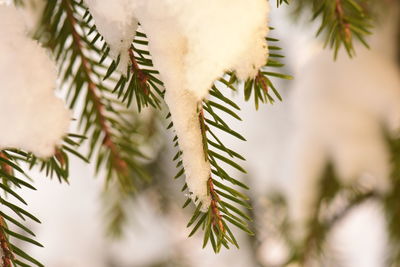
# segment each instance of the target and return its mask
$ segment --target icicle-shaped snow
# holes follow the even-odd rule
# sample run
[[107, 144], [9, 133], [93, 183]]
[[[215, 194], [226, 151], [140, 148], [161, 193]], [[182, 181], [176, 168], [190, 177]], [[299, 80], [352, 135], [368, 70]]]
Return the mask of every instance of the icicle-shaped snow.
[[45, 50], [35, 41], [26, 36], [22, 17], [14, 7], [0, 4], [0, 55], [0, 149], [9, 148], [20, 148], [31, 152], [41, 157], [49, 157], [54, 153], [55, 147], [61, 142], [61, 138], [66, 134], [70, 118], [69, 112], [61, 100], [55, 97], [53, 90], [56, 86], [57, 73], [55, 64], [50, 59]]
[[85, 2], [88, 6], [90, 12], [93, 17], [97, 30], [103, 37], [110, 48], [110, 55], [115, 61], [120, 54], [120, 61], [117, 69], [124, 74], [126, 73], [129, 62], [129, 56], [128, 51], [133, 40], [138, 26], [138, 22], [134, 15], [130, 1], [131, 0], [85, 0]]
[[210, 165], [204, 153], [203, 148], [198, 112], [197, 110], [198, 102], [193, 93], [187, 90], [175, 90], [173, 89], [166, 92], [165, 99], [169, 107], [174, 124], [174, 128], [178, 137], [179, 146], [182, 153], [183, 166], [185, 170], [186, 180], [189, 189], [192, 194], [191, 196], [193, 200], [197, 197], [202, 204], [202, 210], [206, 211], [209, 206], [211, 200], [209, 195], [207, 193], [207, 181], [210, 176]]

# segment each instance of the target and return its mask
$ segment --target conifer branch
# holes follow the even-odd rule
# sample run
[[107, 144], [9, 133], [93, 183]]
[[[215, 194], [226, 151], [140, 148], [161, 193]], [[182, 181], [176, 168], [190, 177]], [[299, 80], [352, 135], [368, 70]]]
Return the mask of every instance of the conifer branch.
[[[231, 187], [231, 185], [242, 187], [244, 189], [249, 189], [246, 185], [232, 177], [220, 166], [220, 162], [225, 163], [245, 173], [245, 170], [238, 164], [233, 159], [245, 160], [241, 155], [226, 147], [215, 134], [213, 128], [224, 131], [242, 140], [246, 140], [240, 134], [230, 128], [222, 119], [218, 114], [217, 110], [224, 112], [240, 120], [240, 117], [233, 111], [230, 108], [216, 102], [217, 100], [239, 110], [239, 107], [221, 93], [215, 84], [210, 91], [211, 95], [215, 97], [215, 100], [205, 100], [202, 107], [198, 111], [200, 129], [202, 136], [203, 148], [206, 159], [205, 160], [210, 162], [212, 172], [207, 182], [207, 190], [211, 198], [211, 202], [207, 212], [203, 214], [200, 210], [202, 204], [198, 203], [194, 213], [187, 226], [193, 228], [189, 235], [190, 236], [194, 235], [200, 227], [204, 230], [203, 248], [210, 242], [214, 251], [218, 253], [223, 246], [229, 250], [229, 244], [239, 247], [235, 237], [230, 229], [229, 225], [233, 225], [246, 232], [251, 235], [253, 234], [246, 221], [251, 220], [249, 216], [238, 207], [234, 206], [237, 204], [249, 210], [248, 199], [246, 195]], [[175, 177], [178, 178], [184, 174], [184, 170], [182, 166], [182, 160], [179, 160], [177, 165], [180, 169]], [[178, 160], [182, 154], [179, 150], [173, 160]], [[190, 197], [185, 203], [184, 207], [188, 206], [191, 201]], [[178, 146], [179, 139], [175, 136], [175, 146]], [[187, 189], [186, 183], [182, 190], [183, 191]], [[171, 122], [168, 128], [174, 126]]]
[[80, 55], [82, 66], [88, 86], [88, 93], [93, 103], [96, 114], [97, 120], [104, 135], [102, 145], [106, 147], [110, 150], [111, 154], [111, 159], [114, 169], [124, 175], [128, 174], [127, 164], [122, 158], [119, 150], [116, 145], [113, 141], [111, 132], [109, 127], [107, 124], [107, 118], [105, 114], [105, 108], [102, 102], [96, 85], [91, 78], [93, 71], [89, 62], [86, 56], [85, 56], [81, 38], [79, 34], [77, 33], [76, 28], [77, 23], [73, 13], [71, 4], [70, 0], [63, 0], [62, 2], [65, 8], [66, 12], [67, 18], [71, 26], [71, 33], [73, 38], [73, 42], [76, 48], [77, 53]]
[[[160, 104], [164, 94], [162, 81], [158, 77], [158, 71], [154, 69], [150, 55], [146, 48], [141, 49], [135, 48], [135, 41], [142, 46], [147, 46], [147, 38], [145, 34], [139, 31], [137, 31], [132, 45], [128, 52], [131, 64], [130, 69], [126, 75], [121, 75], [113, 91], [119, 98], [129, 106], [135, 100], [139, 113], [145, 107], [150, 106], [157, 109], [161, 109]], [[108, 72], [113, 71], [119, 63], [114, 61], [110, 66]]]
[[[22, 250], [10, 242], [10, 237], [19, 240], [30, 243], [37, 246], [42, 246], [41, 244], [30, 237], [31, 236], [35, 236], [33, 232], [18, 220], [26, 221], [29, 218], [34, 221], [40, 223], [39, 220], [25, 209], [26, 201], [17, 193], [16, 189], [23, 187], [31, 189], [35, 189], [30, 183], [23, 180], [15, 175], [16, 172], [25, 176], [23, 169], [19, 166], [18, 161], [24, 161], [28, 163], [32, 160], [33, 157], [27, 157], [24, 155], [30, 155], [23, 152], [15, 152], [12, 150], [2, 150], [0, 153], [0, 176], [1, 180], [0, 185], [1, 192], [0, 199], [0, 203], [3, 207], [0, 211], [0, 247], [2, 254], [2, 266], [6, 267], [17, 266], [30, 266], [25, 262], [29, 262], [40, 267], [44, 267], [41, 263], [27, 254]], [[15, 227], [24, 231], [22, 233], [18, 233], [14, 230], [9, 228], [7, 222], [17, 226]], [[16, 201], [12, 202], [5, 200], [10, 197], [13, 197]], [[13, 218], [13, 214], [20, 218], [19, 219]], [[12, 212], [12, 214], [8, 214], [8, 212]]]
[[[98, 44], [101, 40], [98, 34], [91, 40], [87, 39], [90, 32], [96, 32], [95, 27], [90, 25], [92, 18], [83, 3], [70, 0], [60, 0], [48, 2], [43, 19], [43, 31], [50, 36], [49, 44], [58, 61], [62, 80], [70, 82], [67, 98], [71, 108], [76, 108], [77, 99], [84, 93], [84, 99], [85, 103], [82, 110], [79, 110], [79, 124], [83, 129], [83, 134], [92, 133], [88, 140], [90, 144], [89, 159], [96, 153], [96, 172], [103, 166], [107, 166], [107, 182], [114, 176], [125, 186], [119, 187], [129, 191], [134, 189], [134, 174], [141, 179], [147, 180], [148, 176], [141, 163], [137, 162], [138, 158], [145, 158], [138, 148], [138, 144], [134, 139], [136, 132], [132, 123], [127, 120], [127, 113], [122, 103], [113, 97], [111, 88], [101, 82], [108, 77], [112, 85], [116, 83], [113, 74], [117, 62], [112, 62], [111, 66], [106, 66], [103, 61], [107, 58], [107, 54], [102, 54], [107, 47], [104, 44], [102, 49], [98, 48]], [[70, 45], [65, 47], [66, 41]]]
[[[246, 101], [250, 100], [251, 96], [253, 95], [255, 107], [258, 110], [260, 103], [268, 103], [273, 104], [277, 100], [282, 101], [282, 97], [276, 88], [273, 82], [272, 78], [275, 78], [287, 80], [291, 80], [292, 76], [281, 73], [274, 70], [284, 67], [284, 64], [280, 62], [280, 59], [285, 57], [278, 52], [282, 49], [280, 47], [273, 44], [279, 41], [278, 39], [267, 37], [266, 39], [269, 44], [268, 48], [270, 52], [265, 66], [261, 68], [254, 79], [250, 79], [245, 82], [243, 88], [244, 93], [244, 97]], [[237, 78], [234, 73], [229, 73], [226, 79], [221, 79], [221, 81], [231, 89], [240, 88]]]
[[311, 8], [313, 13], [312, 20], [321, 19], [320, 27], [317, 32], [317, 36], [324, 32], [325, 36], [325, 46], [329, 46], [334, 52], [334, 57], [336, 60], [339, 50], [343, 46], [350, 58], [355, 55], [354, 44], [354, 38], [361, 42], [364, 46], [369, 47], [365, 39], [371, 32], [372, 27], [371, 20], [371, 15], [364, 5], [362, 0], [308, 0], [300, 0], [294, 2], [297, 14], [301, 13], [304, 10]]
[[[112, 61], [108, 56], [109, 49], [93, 23], [93, 18], [82, 1], [65, 0], [47, 1], [47, 3], [42, 22], [42, 29], [37, 33], [38, 38], [45, 37], [46, 45], [53, 53], [59, 66], [61, 80], [68, 85], [67, 98], [70, 108], [75, 109], [78, 117], [79, 128], [83, 134], [88, 136], [87, 140], [89, 147], [88, 159], [95, 158], [95, 170], [97, 174], [103, 167], [106, 171], [106, 191], [104, 195], [108, 197], [107, 191], [117, 191], [116, 195], [130, 196], [137, 188], [150, 179], [145, 166], [149, 159], [141, 152], [141, 136], [138, 132], [139, 126], [144, 123], [137, 120], [135, 111], [127, 109], [124, 103], [118, 99], [118, 94], [113, 94], [114, 89], [121, 85], [125, 88], [124, 84], [118, 81], [115, 71], [118, 62]], [[110, 224], [121, 226], [114, 223], [115, 219], [112, 214], [106, 214]], [[112, 205], [112, 200], [106, 202], [105, 211]], [[77, 104], [81, 99], [84, 102], [81, 109]], [[129, 72], [130, 77], [138, 75], [133, 75]]]

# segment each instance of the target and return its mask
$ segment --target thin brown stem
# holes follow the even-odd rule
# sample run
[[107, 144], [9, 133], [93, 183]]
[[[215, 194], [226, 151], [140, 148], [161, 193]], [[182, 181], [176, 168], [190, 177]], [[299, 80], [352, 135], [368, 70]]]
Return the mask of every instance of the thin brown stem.
[[[0, 169], [3, 170], [6, 174], [11, 175], [13, 174], [13, 168], [8, 164], [2, 161], [0, 163]], [[6, 160], [10, 160], [9, 159], [6, 154], [0, 151], [0, 157]]]
[[[14, 256], [9, 246], [8, 238], [7, 237], [3, 229], [7, 227], [7, 226], [2, 216], [0, 216], [0, 245], [2, 253], [2, 267], [11, 267], [12, 265], [12, 261], [14, 258]], [[1, 162], [0, 167], [0, 169], [4, 172], [9, 175], [12, 175], [13, 171], [12, 167], [4, 162]], [[5, 153], [1, 152], [0, 153], [0, 157], [4, 159], [8, 160], [8, 158]]]
[[344, 41], [348, 44], [350, 45], [351, 44], [351, 40], [352, 34], [351, 35], [350, 25], [345, 18], [345, 15], [343, 7], [342, 0], [335, 0], [335, 12], [339, 20], [339, 24], [340, 24], [343, 30], [344, 36]]
[[59, 162], [60, 163], [61, 167], [65, 167], [66, 163], [65, 158], [61, 150], [60, 149], [56, 149], [54, 156], [55, 156], [55, 157]]
[[[220, 201], [219, 197], [215, 191], [212, 176], [211, 178], [211, 174], [209, 179], [207, 183], [208, 189], [210, 193], [211, 199], [210, 208], [211, 206], [212, 216], [212, 222], [213, 226], [218, 227], [221, 232], [225, 234], [225, 229], [222, 221], [222, 217], [218, 208], [218, 202]], [[204, 111], [202, 107], [201, 107], [199, 111], [199, 115], [198, 116], [199, 118], [200, 128], [202, 136], [203, 149], [205, 156], [205, 160], [208, 161], [208, 152], [207, 139], [206, 135], [207, 127], [205, 123]]]
[[258, 83], [261, 87], [265, 93], [268, 93], [269, 88], [268, 87], [268, 83], [266, 77], [259, 71], [255, 79], [256, 83]]
[[147, 95], [149, 94], [148, 84], [147, 83], [149, 78], [147, 74], [140, 68], [135, 58], [133, 51], [133, 49], [129, 49], [129, 55], [132, 66], [131, 67], [132, 73], [137, 75], [137, 77], [139, 80], [139, 82], [144, 93]]
[[219, 230], [223, 233], [225, 232], [225, 229], [222, 221], [222, 217], [218, 208], [218, 203], [220, 200], [214, 188], [213, 180], [210, 175], [210, 177], [208, 181], [208, 185], [211, 197], [211, 204], [210, 204], [212, 212], [212, 220], [213, 226], [218, 226]]
[[3, 256], [2, 257], [2, 267], [11, 267], [12, 265], [12, 261], [14, 258], [14, 256], [9, 246], [8, 238], [7, 237], [3, 229], [6, 227], [7, 227], [4, 221], [3, 217], [0, 216], [0, 245]]
[[77, 22], [75, 18], [72, 10], [72, 6], [70, 0], [64, 0], [63, 3], [67, 14], [67, 18], [71, 25], [71, 31], [75, 47], [81, 59], [82, 67], [86, 77], [86, 81], [88, 85], [88, 93], [93, 103], [101, 130], [104, 134], [103, 145], [110, 150], [112, 163], [116, 170], [121, 173], [125, 174], [128, 172], [127, 165], [126, 161], [121, 157], [120, 152], [116, 144], [113, 142], [112, 137], [111, 129], [107, 124], [106, 112], [104, 104], [101, 101], [101, 97], [96, 85], [93, 81], [91, 77], [93, 72], [90, 64], [88, 60], [83, 51], [82, 40], [76, 29]]

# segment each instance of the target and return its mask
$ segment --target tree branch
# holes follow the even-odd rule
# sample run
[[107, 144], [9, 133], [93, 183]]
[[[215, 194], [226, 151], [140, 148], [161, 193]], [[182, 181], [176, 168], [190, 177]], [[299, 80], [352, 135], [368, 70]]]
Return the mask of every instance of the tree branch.
[[123, 174], [127, 174], [128, 172], [127, 164], [123, 158], [121, 157], [120, 152], [117, 146], [112, 139], [112, 134], [110, 128], [107, 124], [107, 119], [105, 113], [105, 109], [104, 105], [101, 101], [101, 96], [100, 96], [96, 85], [91, 78], [92, 71], [91, 66], [88, 60], [83, 51], [82, 41], [80, 36], [76, 30], [76, 26], [77, 22], [73, 14], [72, 10], [72, 6], [69, 0], [63, 0], [63, 4], [65, 8], [67, 14], [67, 18], [71, 25], [71, 31], [76, 50], [77, 50], [80, 57], [81, 58], [82, 68], [85, 74], [88, 87], [88, 93], [93, 103], [100, 126], [101, 130], [104, 135], [103, 143], [102, 144], [110, 150], [112, 157], [111, 156], [112, 163], [117, 171]]
[[[211, 197], [211, 201], [210, 205], [212, 213], [212, 222], [213, 226], [218, 226], [219, 230], [223, 233], [225, 233], [225, 229], [222, 221], [222, 217], [218, 208], [218, 202], [220, 201], [219, 197], [215, 191], [212, 176], [211, 178], [211, 174], [209, 179], [207, 183], [208, 189], [209, 192]], [[201, 108], [199, 112], [199, 118], [200, 128], [202, 136], [203, 149], [205, 157], [205, 160], [208, 161], [208, 149], [206, 131], [207, 131], [207, 127], [205, 123], [205, 120], [203, 108]]]

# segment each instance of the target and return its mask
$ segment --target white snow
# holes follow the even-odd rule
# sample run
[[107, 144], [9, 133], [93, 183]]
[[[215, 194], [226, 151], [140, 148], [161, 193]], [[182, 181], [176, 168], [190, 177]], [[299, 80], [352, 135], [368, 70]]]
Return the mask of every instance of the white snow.
[[179, 147], [182, 152], [182, 159], [186, 177], [186, 182], [191, 193], [193, 193], [191, 196], [193, 200], [197, 197], [202, 204], [201, 210], [206, 212], [210, 204], [211, 199], [208, 194], [207, 185], [207, 181], [210, 177], [211, 172], [210, 167], [210, 163], [206, 159], [204, 154], [197, 106], [198, 102], [195, 96], [190, 91], [182, 90], [177, 90], [173, 87], [166, 91], [165, 99], [170, 108], [171, 116], [174, 123], [174, 128], [178, 137]]
[[55, 64], [50, 59], [45, 50], [35, 41], [26, 36], [22, 17], [14, 7], [0, 4], [0, 33], [1, 37], [0, 42], [0, 123], [1, 127], [0, 136], [0, 149], [9, 148], [19, 148], [32, 152], [40, 157], [48, 157], [53, 154], [56, 146], [60, 144], [62, 138], [66, 133], [69, 124], [70, 116], [69, 112], [64, 106], [63, 102], [54, 95], [53, 90], [56, 86], [57, 73]]
[[[137, 0], [132, 1], [136, 15], [149, 38], [151, 54], [155, 65], [161, 73], [162, 78], [168, 79], [182, 76], [182, 87], [192, 91], [199, 100], [206, 96], [212, 83], [227, 71], [236, 71], [237, 75], [242, 79], [255, 76], [259, 68], [266, 64], [268, 51], [265, 39], [268, 32], [268, 14], [269, 10], [268, 1], [262, 0], [221, 0], [217, 1], [207, 0], [202, 1], [186, 0]], [[170, 52], [167, 47], [174, 47], [174, 53]], [[163, 68], [168, 64], [168, 69]]]
[[138, 26], [138, 22], [134, 15], [130, 2], [130, 0], [115, 0], [111, 1], [107, 0], [85, 0], [90, 12], [93, 17], [96, 27], [99, 32], [103, 37], [110, 48], [110, 55], [115, 61], [120, 54], [120, 61], [118, 66], [118, 70], [125, 74], [129, 63], [129, 56], [128, 51], [133, 40]]

